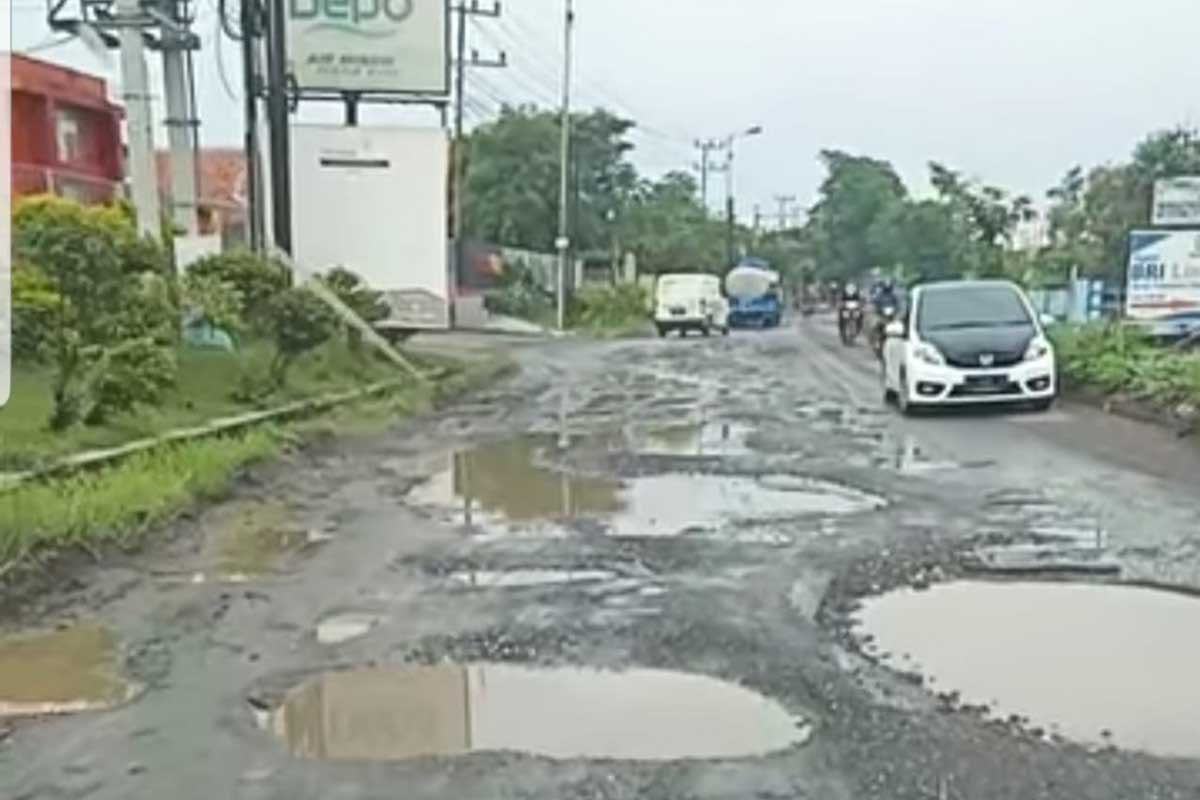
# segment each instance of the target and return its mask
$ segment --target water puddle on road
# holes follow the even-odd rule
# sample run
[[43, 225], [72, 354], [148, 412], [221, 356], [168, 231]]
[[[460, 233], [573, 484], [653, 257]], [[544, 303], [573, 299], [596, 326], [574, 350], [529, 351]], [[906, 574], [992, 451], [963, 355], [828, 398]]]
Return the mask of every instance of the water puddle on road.
[[936, 586], [926, 591], [905, 590], [865, 601], [857, 619], [861, 633], [874, 636], [869, 651], [896, 668], [922, 674], [942, 692], [958, 692], [966, 705], [986, 705], [997, 718], [1028, 718], [1028, 724], [1088, 745], [1112, 745], [1171, 757], [1200, 758], [1200, 598], [1164, 591], [1111, 584], [961, 582]]
[[316, 638], [320, 644], [329, 646], [342, 644], [366, 635], [379, 623], [379, 618], [373, 615], [358, 613], [346, 613], [328, 617], [318, 623], [316, 630]]
[[119, 677], [117, 643], [111, 633], [100, 627], [83, 625], [52, 632], [21, 635], [0, 639], [0, 717], [67, 714], [111, 708], [132, 696], [134, 689]]
[[621, 480], [568, 474], [535, 464], [539, 449], [554, 446], [553, 437], [535, 436], [483, 447], [454, 455], [451, 466], [417, 487], [407, 497], [415, 504], [455, 509], [458, 521], [499, 533], [533, 529], [550, 521], [595, 520], [611, 535], [621, 537], [654, 537], [709, 533], [723, 528], [777, 522], [797, 517], [852, 514], [875, 510], [887, 504], [882, 498], [852, 488], [812, 478], [780, 474], [755, 477], [689, 473], [670, 473]]
[[255, 506], [243, 505], [232, 508], [220, 521], [214, 533], [215, 558], [218, 569], [223, 575], [256, 575], [268, 572], [281, 557], [298, 551], [309, 543], [309, 534], [291, 524], [286, 511], [279, 505], [265, 504]]
[[616, 578], [615, 573], [601, 570], [581, 570], [577, 571], [557, 570], [526, 569], [503, 571], [468, 571], [453, 573], [449, 578], [457, 585], [473, 588], [523, 588], [604, 582]]
[[680, 457], [706, 457], [740, 455], [749, 452], [747, 441], [752, 429], [748, 426], [734, 423], [717, 422], [675, 426], [639, 432], [634, 436], [634, 448], [641, 455]]
[[810, 734], [809, 725], [769, 699], [741, 687], [699, 675], [646, 670], [612, 672], [578, 669], [536, 669], [507, 665], [448, 665], [435, 667], [380, 669], [331, 673], [297, 687], [287, 695], [269, 724], [294, 757], [340, 761], [393, 761], [430, 756], [459, 756], [481, 752], [519, 752], [557, 759], [606, 759], [654, 761], [764, 756], [805, 742]]

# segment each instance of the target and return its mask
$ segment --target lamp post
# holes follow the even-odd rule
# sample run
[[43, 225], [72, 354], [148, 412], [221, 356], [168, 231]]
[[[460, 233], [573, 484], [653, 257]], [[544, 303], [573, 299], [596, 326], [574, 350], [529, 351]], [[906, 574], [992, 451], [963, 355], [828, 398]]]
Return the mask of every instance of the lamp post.
[[726, 167], [726, 220], [727, 224], [726, 239], [727, 261], [730, 267], [734, 265], [735, 253], [735, 230], [736, 224], [734, 190], [734, 145], [738, 139], [761, 135], [763, 131], [762, 125], [755, 125], [745, 130], [728, 135], [723, 141], [727, 156]]

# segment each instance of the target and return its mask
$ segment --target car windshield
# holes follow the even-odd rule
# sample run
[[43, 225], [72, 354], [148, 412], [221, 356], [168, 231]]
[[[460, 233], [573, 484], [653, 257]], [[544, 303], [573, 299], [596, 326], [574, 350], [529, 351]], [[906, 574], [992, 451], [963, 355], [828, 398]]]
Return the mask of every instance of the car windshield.
[[1012, 327], [1032, 324], [1027, 309], [1017, 293], [1013, 289], [1003, 286], [967, 287], [929, 291], [922, 298], [918, 318], [918, 329], [923, 332], [981, 327]]

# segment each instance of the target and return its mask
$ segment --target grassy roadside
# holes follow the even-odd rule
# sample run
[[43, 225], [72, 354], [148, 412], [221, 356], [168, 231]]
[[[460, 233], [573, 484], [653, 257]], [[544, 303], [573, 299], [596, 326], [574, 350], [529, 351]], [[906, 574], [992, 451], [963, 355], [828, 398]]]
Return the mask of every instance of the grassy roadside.
[[512, 363], [497, 357], [468, 361], [425, 356], [422, 363], [440, 376], [428, 386], [409, 385], [376, 399], [341, 406], [317, 417], [257, 429], [236, 435], [175, 444], [140, 453], [105, 468], [46, 481], [34, 481], [0, 494], [0, 580], [28, 559], [79, 548], [94, 552], [107, 546], [129, 546], [194, 504], [218, 498], [228, 491], [244, 468], [272, 459], [306, 442], [331, 436], [368, 436], [379, 432], [403, 418], [424, 412], [512, 371]]
[[63, 432], [51, 432], [45, 424], [50, 412], [52, 374], [49, 369], [22, 367], [15, 370], [10, 403], [0, 411], [0, 472], [32, 470], [65, 455], [91, 449], [111, 447], [167, 431], [330, 392], [349, 389], [396, 377], [396, 368], [367, 353], [352, 353], [343, 341], [330, 343], [301, 359], [292, 369], [286, 387], [248, 403], [234, 399], [241, 383], [266, 375], [272, 347], [264, 343], [247, 345], [240, 354], [208, 350], [182, 349], [179, 353], [178, 381], [160, 406], [117, 417], [100, 427], [78, 426]]
[[1060, 328], [1052, 332], [1065, 387], [1116, 401], [1128, 401], [1158, 412], [1166, 419], [1186, 423], [1195, 421], [1200, 413], [1200, 354], [1164, 347], [1133, 331], [1114, 325], [1091, 325]]

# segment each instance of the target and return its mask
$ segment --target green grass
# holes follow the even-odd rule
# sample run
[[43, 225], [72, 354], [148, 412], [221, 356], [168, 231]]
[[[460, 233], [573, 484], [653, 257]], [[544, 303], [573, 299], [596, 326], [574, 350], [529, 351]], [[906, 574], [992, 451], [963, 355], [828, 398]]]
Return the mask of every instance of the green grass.
[[32, 552], [48, 548], [63, 549], [75, 546], [122, 543], [171, 518], [183, 507], [226, 491], [239, 468], [275, 455], [280, 448], [281, 438], [273, 431], [257, 430], [238, 437], [205, 440], [171, 446], [135, 455], [110, 468], [51, 481], [29, 483], [0, 494], [0, 574]]
[[1078, 327], [1063, 327], [1052, 332], [1064, 378], [1070, 383], [1097, 387], [1110, 394], [1123, 394], [1164, 407], [1180, 404], [1200, 405], [1200, 354], [1184, 352], [1157, 344], [1144, 336], [1116, 325], [1091, 325]]
[[[275, 457], [283, 448], [327, 436], [375, 436], [402, 418], [425, 411], [512, 371], [512, 362], [498, 355], [464, 361], [433, 355], [413, 356], [421, 369], [435, 376], [433, 383], [406, 385], [383, 395], [340, 406], [316, 417], [258, 429], [240, 435], [194, 441], [139, 453], [108, 467], [59, 478], [27, 483], [0, 493], [0, 577], [34, 553], [60, 551], [78, 547], [94, 550], [112, 544], [125, 544], [173, 518], [182, 509], [226, 492], [240, 468]], [[188, 407], [161, 410], [155, 422], [188, 423], [230, 410], [224, 393], [202, 383], [224, 377], [229, 371], [228, 359], [210, 354], [190, 354], [204, 356], [187, 380], [200, 398]], [[396, 376], [393, 369], [375, 364], [362, 373], [349, 372], [336, 351], [318, 355], [299, 372], [286, 393], [293, 396], [334, 388], [349, 379], [370, 380]], [[97, 432], [109, 436], [154, 432], [155, 423], [129, 421], [126, 426]]]
[[0, 410], [0, 472], [33, 469], [59, 457], [84, 450], [113, 446], [154, 435], [170, 429], [198, 424], [212, 419], [401, 376], [396, 368], [367, 353], [355, 354], [343, 342], [331, 343], [300, 360], [293, 368], [285, 388], [248, 405], [233, 399], [243, 374], [264, 380], [272, 352], [267, 344], [251, 344], [238, 354], [192, 349], [180, 350], [178, 383], [159, 408], [141, 408], [98, 427], [77, 426], [65, 432], [51, 432], [46, 425], [50, 410], [52, 372], [47, 368], [18, 367], [14, 372], [10, 403]]

